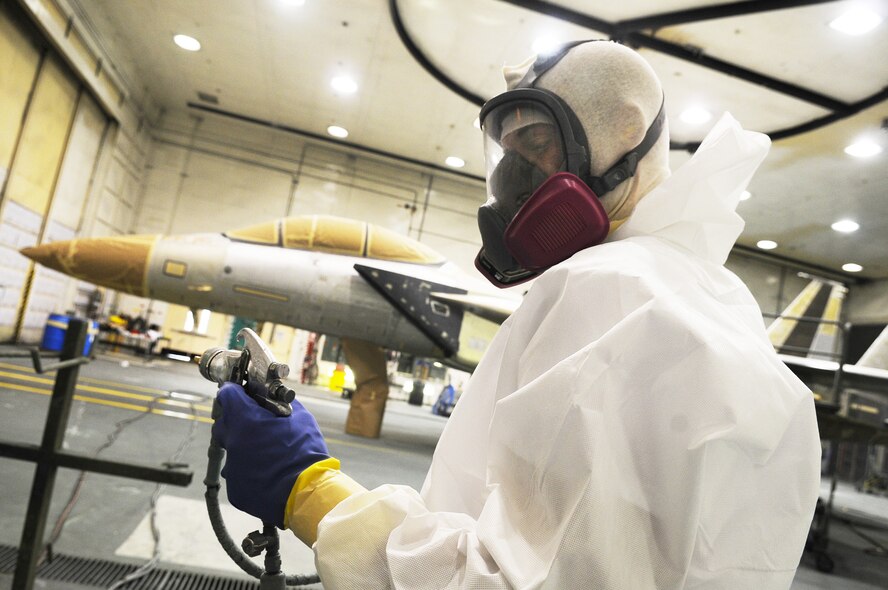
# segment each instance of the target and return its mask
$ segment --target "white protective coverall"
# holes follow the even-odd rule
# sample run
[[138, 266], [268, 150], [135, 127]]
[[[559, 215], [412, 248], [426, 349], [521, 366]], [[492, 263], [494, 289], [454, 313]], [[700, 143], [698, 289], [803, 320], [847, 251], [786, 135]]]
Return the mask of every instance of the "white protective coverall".
[[402, 486], [385, 486], [346, 498], [321, 521], [315, 546], [317, 567], [326, 588], [395, 588], [409, 590], [451, 588], [648, 589], [787, 589], [798, 564], [818, 494], [820, 450], [812, 393], [778, 359], [765, 333], [759, 307], [744, 284], [722, 265], [744, 224], [735, 211], [740, 194], [769, 149], [766, 136], [744, 131], [726, 115], [685, 165], [640, 201], [630, 219], [603, 244], [582, 251], [538, 277], [519, 309], [505, 322], [471, 380], [442, 435], [421, 494]]

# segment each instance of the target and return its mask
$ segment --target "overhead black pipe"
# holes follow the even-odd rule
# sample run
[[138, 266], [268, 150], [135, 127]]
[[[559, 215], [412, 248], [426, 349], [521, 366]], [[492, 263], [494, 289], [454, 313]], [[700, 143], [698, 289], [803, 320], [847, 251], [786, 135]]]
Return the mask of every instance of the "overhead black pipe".
[[656, 29], [675, 25], [758, 13], [802, 7], [833, 2], [837, 0], [748, 0], [689, 9], [619, 21], [613, 25], [613, 33], [618, 36], [630, 32], [634, 32], [646, 29]]
[[389, 0], [390, 13], [393, 24], [400, 39], [411, 55], [427, 72], [449, 89], [468, 101], [480, 107], [484, 104], [485, 99], [473, 93], [450, 78], [432, 63], [422, 52], [407, 32], [400, 15], [396, 0]]
[[629, 33], [623, 38], [628, 44], [653, 50], [682, 60], [691, 62], [715, 71], [743, 80], [832, 111], [843, 112], [850, 108], [847, 104], [827, 96], [742, 67], [707, 55], [701, 51], [696, 50], [641, 33]]
[[697, 20], [710, 19], [764, 11], [771, 8], [786, 8], [824, 2], [828, 0], [757, 0], [719, 5], [711, 7], [651, 16], [615, 24], [559, 6], [546, 2], [534, 0], [498, 0], [506, 3], [602, 32], [615, 39], [636, 47], [645, 47], [743, 80], [810, 103], [832, 111], [841, 111], [848, 107], [845, 103], [821, 94], [704, 54], [700, 51], [659, 39], [650, 35], [631, 30], [627, 23], [652, 22], [656, 19], [663, 24], [677, 24], [684, 19]]
[[[638, 33], [632, 33], [625, 36], [627, 42], [676, 57], [768, 88], [778, 93], [794, 97], [832, 111], [829, 115], [798, 125], [769, 133], [772, 139], [781, 139], [816, 129], [847, 117], [888, 98], [884, 90], [856, 103], [848, 104], [798, 86], [790, 84], [715, 58], [676, 44]], [[465, 88], [442, 72], [419, 50], [403, 23], [396, 0], [390, 0], [389, 5], [392, 19], [402, 41], [411, 53], [430, 74], [455, 93], [480, 106], [485, 100]], [[614, 25], [601, 20], [551, 3], [532, 0], [499, 0], [507, 3], [543, 13], [576, 24], [611, 34], [615, 29]], [[819, 3], [827, 0], [774, 0], [773, 4], [784, 8]], [[673, 142], [669, 145], [672, 150], [694, 152], [701, 142]], [[738, 4], [751, 4], [750, 12], [765, 10], [772, 2], [749, 1]], [[727, 8], [732, 5], [721, 5], [722, 11], [737, 14], [740, 8]], [[196, 108], [210, 109], [196, 105], [190, 104]]]
[[768, 133], [772, 140], [777, 140], [787, 138], [817, 129], [853, 115], [865, 109], [873, 106], [888, 99], [888, 86], [880, 91], [858, 102], [848, 105], [846, 109], [841, 112], [837, 112], [810, 121], [799, 125]]

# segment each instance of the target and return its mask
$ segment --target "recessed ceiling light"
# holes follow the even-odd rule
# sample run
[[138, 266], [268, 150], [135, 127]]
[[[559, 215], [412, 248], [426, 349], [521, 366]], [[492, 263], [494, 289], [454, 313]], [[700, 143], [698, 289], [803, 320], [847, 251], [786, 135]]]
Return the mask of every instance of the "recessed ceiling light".
[[843, 219], [836, 222], [831, 225], [832, 229], [839, 232], [848, 233], [853, 232], [859, 229], [859, 224], [852, 220], [847, 219]]
[[746, 190], [745, 190], [741, 193], [740, 197], [740, 201], [744, 201], [749, 199], [752, 196], [750, 191]]
[[280, 0], [281, 3], [287, 6], [297, 7], [301, 7], [305, 4], [305, 0]]
[[347, 76], [336, 76], [331, 81], [331, 86], [337, 91], [346, 94], [352, 94], [356, 92], [358, 88], [357, 83], [351, 78]]
[[461, 168], [465, 165], [465, 161], [459, 157], [453, 156], [448, 156], [445, 161], [446, 165], [456, 168]]
[[756, 245], [761, 249], [768, 250], [775, 249], [778, 244], [771, 240], [759, 240]]
[[340, 138], [344, 138], [348, 136], [349, 132], [344, 128], [336, 125], [332, 125], [327, 128], [328, 134], [334, 137]]
[[174, 42], [181, 48], [190, 51], [197, 51], [201, 49], [201, 43], [196, 39], [187, 35], [182, 34], [178, 34], [173, 37]]
[[683, 122], [693, 125], [700, 125], [705, 123], [710, 120], [712, 116], [709, 111], [699, 106], [691, 106], [681, 113], [680, 118]]
[[546, 55], [552, 53], [561, 44], [558, 40], [551, 37], [544, 36], [536, 39], [533, 43], [531, 48], [532, 52], [538, 55]]
[[842, 270], [849, 272], [859, 272], [863, 270], [863, 268], [861, 265], [854, 263], [847, 263], [842, 266]]
[[846, 12], [834, 20], [830, 22], [830, 27], [846, 34], [856, 36], [865, 34], [873, 29], [881, 23], [882, 17], [868, 10], [861, 8], [856, 8]]
[[868, 139], [864, 139], [856, 142], [848, 146], [844, 149], [845, 153], [854, 157], [862, 158], [866, 158], [874, 156], [882, 152], [883, 148], [878, 144]]

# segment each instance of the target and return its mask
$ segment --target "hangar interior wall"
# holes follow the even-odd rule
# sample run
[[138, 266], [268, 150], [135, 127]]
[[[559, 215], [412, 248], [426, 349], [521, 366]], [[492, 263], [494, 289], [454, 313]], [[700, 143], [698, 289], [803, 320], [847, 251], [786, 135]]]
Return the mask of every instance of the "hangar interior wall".
[[[99, 236], [127, 233], [131, 228], [150, 137], [139, 106], [133, 99], [115, 102], [116, 121], [109, 117], [109, 109], [96, 99], [116, 89], [109, 74], [101, 74], [98, 66], [92, 71], [99, 87], [97, 92], [86, 84], [62, 46], [52, 43], [14, 3], [0, 4], [0, 55], [4, 56], [4, 65], [0, 70], [0, 340], [39, 341], [49, 313], [64, 313], [84, 303], [95, 287], [31, 263], [17, 252], [20, 248], [81, 236]], [[72, 22], [52, 0], [45, 0], [45, 18], [67, 23], [65, 37], [75, 57], [88, 54], [97, 60]]]
[[[71, 46], [51, 44], [6, 3], [0, 15], [0, 52], [11, 65], [0, 69], [0, 302], [0, 340], [38, 341], [48, 313], [82, 309], [96, 288], [33, 265], [16, 252], [25, 246], [68, 238], [140, 233], [220, 232], [290, 215], [329, 214], [361, 219], [410, 236], [438, 250], [470, 273], [480, 243], [474, 213], [485, 198], [483, 183], [457, 175], [222, 116], [183, 109], [160, 113], [148, 96], [135, 96], [114, 86], [107, 75], [88, 80], [68, 54], [88, 52], [85, 33], [72, 36]], [[768, 263], [734, 253], [727, 263], [749, 286], [765, 313], [778, 313], [809, 282], [788, 266]], [[114, 310], [149, 315], [149, 321], [178, 328], [188, 310], [178, 309], [167, 318], [168, 304], [108, 293], [104, 297]], [[860, 316], [885, 321], [884, 285], [864, 296]], [[225, 340], [227, 323], [215, 317], [200, 341]], [[58, 6], [53, 0], [40, 0], [39, 4]]]

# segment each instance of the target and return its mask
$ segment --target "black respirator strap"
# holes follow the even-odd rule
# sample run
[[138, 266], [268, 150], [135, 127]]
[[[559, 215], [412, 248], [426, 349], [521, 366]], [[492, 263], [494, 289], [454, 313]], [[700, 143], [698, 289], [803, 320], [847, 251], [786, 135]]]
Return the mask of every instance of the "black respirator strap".
[[624, 181], [634, 176], [638, 163], [648, 152], [660, 137], [666, 120], [665, 105], [665, 100], [662, 100], [659, 112], [647, 131], [641, 143], [626, 154], [600, 177], [592, 177], [587, 180], [589, 187], [600, 197], [611, 191]]
[[538, 57], [533, 64], [514, 88], [523, 88], [532, 87], [538, 78], [547, 71], [556, 65], [570, 50], [579, 45], [590, 42], [601, 41], [604, 40], [587, 40], [589, 39], [571, 42], [562, 45], [553, 52]]
[[[660, 137], [666, 119], [664, 98], [657, 116], [648, 129], [641, 143], [626, 154], [600, 177], [593, 177], [587, 174], [588, 159], [584, 159], [584, 169], [578, 174], [599, 197], [611, 191], [624, 181], [634, 176], [638, 163], [648, 152]], [[551, 53], [537, 58], [532, 66], [514, 88], [532, 88], [539, 77], [558, 63], [570, 50], [579, 45], [590, 42], [607, 41], [603, 39], [568, 42]], [[575, 114], [568, 108], [566, 110], [573, 123], [579, 124]]]

